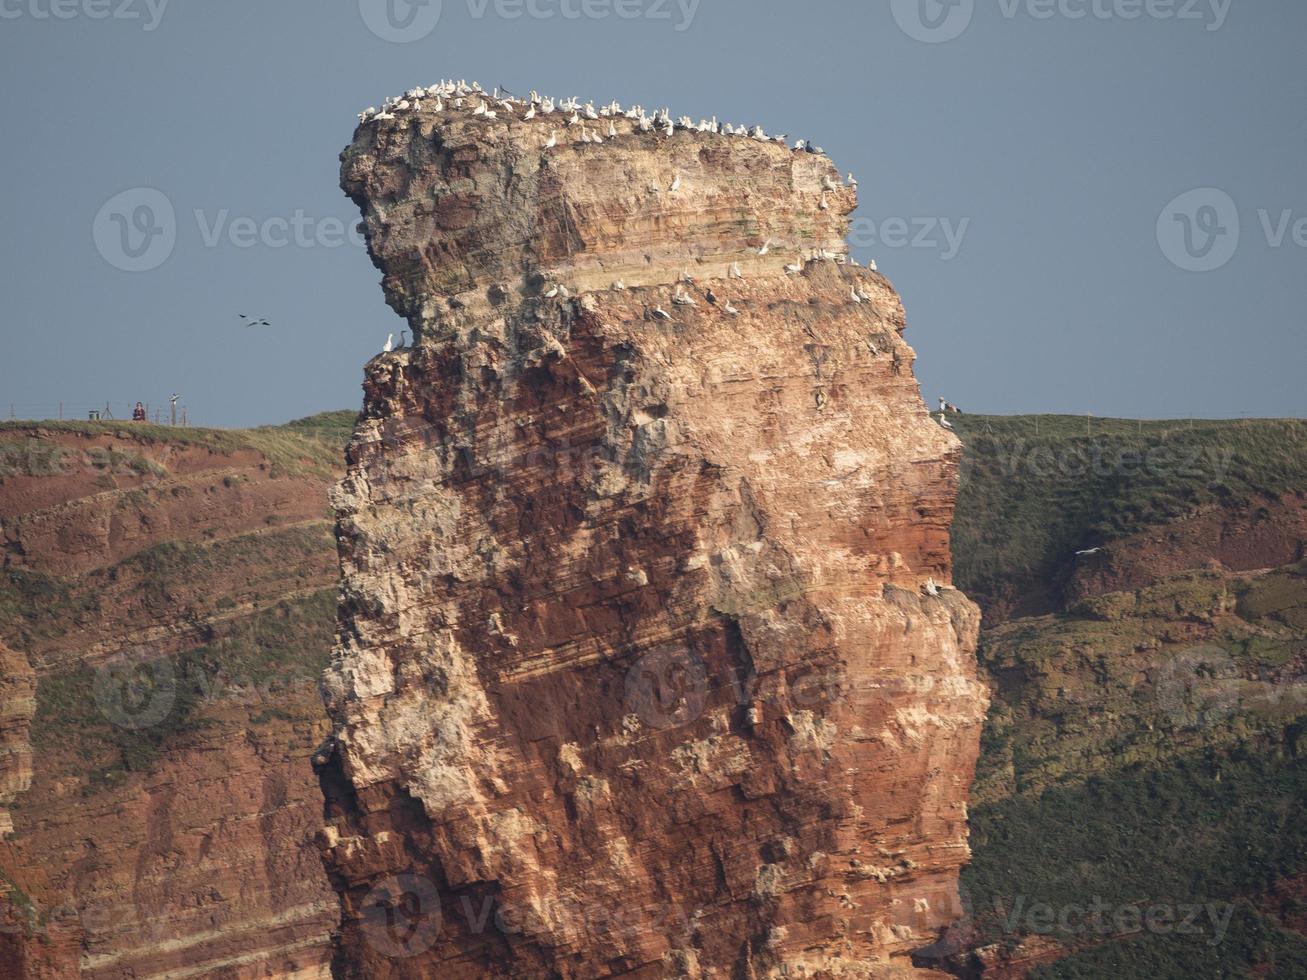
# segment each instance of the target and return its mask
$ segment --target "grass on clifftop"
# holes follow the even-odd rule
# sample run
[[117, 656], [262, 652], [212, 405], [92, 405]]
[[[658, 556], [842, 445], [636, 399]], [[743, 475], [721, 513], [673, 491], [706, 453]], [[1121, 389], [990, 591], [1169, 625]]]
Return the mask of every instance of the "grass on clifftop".
[[90, 437], [108, 435], [146, 445], [153, 443], [195, 447], [222, 454], [254, 450], [267, 458], [275, 470], [294, 472], [308, 469], [325, 474], [343, 465], [342, 454], [352, 432], [356, 412], [334, 410], [280, 425], [246, 429], [213, 429], [114, 421], [0, 421], [0, 475], [50, 476], [63, 472], [67, 450], [42, 435], [47, 434], [72, 434]]
[[1212, 505], [1233, 505], [1274, 498], [1307, 485], [1307, 421], [1291, 420], [1187, 421], [1134, 421], [1061, 416], [995, 416], [965, 415], [949, 417], [965, 447], [960, 491], [952, 536], [958, 586], [986, 607], [1020, 602], [1023, 597], [1044, 596], [1074, 553]]

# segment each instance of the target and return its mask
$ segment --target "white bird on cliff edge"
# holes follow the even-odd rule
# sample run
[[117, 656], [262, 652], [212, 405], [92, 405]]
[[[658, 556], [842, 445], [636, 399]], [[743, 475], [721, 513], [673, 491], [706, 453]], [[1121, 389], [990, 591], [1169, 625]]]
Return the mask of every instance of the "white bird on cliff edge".
[[758, 251], [757, 255], [763, 256], [769, 253], [771, 244], [771, 240], [767, 239]]
[[393, 351], [393, 343], [394, 337], [393, 333], [390, 333], [384, 346], [383, 351], [388, 353]]
[[661, 306], [656, 306], [652, 312], [655, 318], [666, 320], [670, 320], [672, 319], [671, 315], [662, 309]]
[[934, 580], [933, 576], [928, 578], [922, 586], [924, 593], [932, 597], [938, 597], [940, 594], [940, 588]]
[[1089, 549], [1075, 552], [1075, 557], [1085, 557], [1094, 555], [1102, 552], [1104, 550], [1100, 547], [1097, 547]]
[[875, 260], [869, 260], [867, 264], [867, 268], [872, 271], [878, 271], [878, 266]]
[[678, 305], [693, 306], [697, 306], [697, 302], [689, 295], [679, 288], [673, 297], [673, 303]]
[[612, 289], [616, 291], [623, 291], [627, 289], [627, 288], [623, 280], [619, 279], [612, 284]]
[[610, 139], [617, 137], [618, 133], [616, 128], [615, 123], [610, 120], [608, 130], [608, 135]]
[[734, 316], [738, 315], [739, 311], [738, 309], [734, 307], [731, 301], [727, 300], [724, 306], [724, 311], [727, 315]]
[[857, 288], [851, 287], [851, 298], [854, 303], [860, 304], [864, 301], [856, 289]]
[[669, 190], [673, 192], [678, 191], [681, 185], [681, 178], [679, 174], [676, 174], [670, 186]]
[[550, 135], [544, 144], [545, 148], [553, 148], [557, 146], [557, 138], [556, 131], [551, 130], [551, 134]]
[[543, 295], [547, 298], [554, 298], [559, 296], [561, 288], [559, 285], [555, 285]]
[[729, 270], [728, 275], [729, 278], [743, 278], [741, 268], [738, 262], [733, 262]]
[[954, 427], [947, 419], [944, 412], [940, 412], [939, 418], [938, 420], [940, 425], [944, 428], [951, 431]]
[[802, 262], [794, 263], [785, 265], [785, 272], [788, 274], [796, 274], [801, 272], [803, 268]]
[[535, 118], [536, 114], [536, 109], [534, 105], [531, 105], [524, 117], [525, 120], [529, 120]]

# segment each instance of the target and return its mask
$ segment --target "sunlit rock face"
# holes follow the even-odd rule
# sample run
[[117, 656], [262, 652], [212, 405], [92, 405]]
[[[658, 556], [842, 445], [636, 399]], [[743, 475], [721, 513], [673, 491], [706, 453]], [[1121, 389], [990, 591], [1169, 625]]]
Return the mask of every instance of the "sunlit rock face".
[[358, 205], [389, 303], [409, 320], [416, 342], [367, 364], [363, 412], [335, 500], [344, 581], [337, 648], [323, 687], [335, 734], [318, 758], [329, 818], [320, 843], [344, 909], [336, 967], [345, 977], [896, 976], [955, 914], [958, 869], [967, 859], [966, 804], [987, 697], [975, 674], [976, 607], [948, 585], [959, 443], [928, 415], [913, 377], [900, 299], [882, 275], [846, 262], [845, 235], [857, 195], [824, 156], [717, 133], [639, 134], [627, 118], [603, 145], [581, 143], [576, 128], [503, 110], [495, 120], [430, 107], [362, 125], [343, 157], [343, 186]]

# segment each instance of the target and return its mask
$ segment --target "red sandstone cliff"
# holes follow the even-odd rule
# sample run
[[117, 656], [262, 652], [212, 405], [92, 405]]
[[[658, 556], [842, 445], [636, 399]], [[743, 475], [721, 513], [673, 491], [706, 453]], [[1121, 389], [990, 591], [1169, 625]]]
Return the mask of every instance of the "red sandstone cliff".
[[364, 410], [336, 500], [344, 582], [338, 645], [325, 684], [335, 737], [319, 760], [329, 810], [322, 850], [345, 907], [337, 966], [347, 977], [878, 976], [893, 974], [954, 915], [957, 871], [967, 858], [966, 803], [987, 697], [976, 676], [977, 609], [957, 591], [924, 586], [947, 582], [959, 443], [929, 418], [912, 375], [901, 301], [883, 276], [843, 261], [855, 194], [824, 156], [717, 133], [642, 134], [623, 116], [605, 144], [586, 144], [556, 116], [525, 122], [520, 106], [491, 120], [471, 115], [476, 96], [462, 108], [425, 106], [364, 123], [343, 158], [343, 185], [359, 205], [390, 304], [409, 318], [419, 342], [367, 365]]
[[321, 798], [308, 758], [327, 730], [315, 684], [330, 641], [337, 569], [326, 508], [338, 450], [287, 430], [241, 433], [73, 423], [0, 426], [0, 827], [0, 978], [55, 978], [326, 978], [336, 906], [312, 840], [320, 824]]

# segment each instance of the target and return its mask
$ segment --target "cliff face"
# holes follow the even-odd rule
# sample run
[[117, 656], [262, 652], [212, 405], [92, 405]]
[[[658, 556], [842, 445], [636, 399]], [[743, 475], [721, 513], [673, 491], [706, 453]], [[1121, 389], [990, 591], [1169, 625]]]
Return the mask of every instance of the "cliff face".
[[359, 205], [390, 304], [408, 317], [418, 342], [367, 365], [364, 409], [336, 500], [344, 582], [339, 642], [324, 684], [335, 737], [318, 762], [329, 803], [323, 854], [345, 908], [338, 965], [346, 976], [880, 976], [895, 972], [955, 914], [957, 871], [967, 858], [965, 802], [987, 699], [974, 663], [978, 610], [957, 591], [922, 587], [950, 581], [949, 537], [959, 445], [927, 415], [913, 378], [900, 301], [883, 276], [839, 261], [855, 194], [826, 158], [762, 141], [706, 133], [642, 134], [618, 116], [619, 136], [594, 146], [558, 121], [475, 117], [466, 110], [426, 108], [363, 124], [343, 158], [343, 185]]
[[284, 429], [245, 434], [92, 423], [0, 426], [0, 811], [10, 823], [0, 844], [0, 976], [19, 978], [280, 977], [325, 978], [337, 906], [312, 841], [320, 824], [321, 796], [308, 758], [328, 730], [315, 684], [330, 644], [337, 571], [327, 509], [327, 488], [339, 475], [337, 447]]

